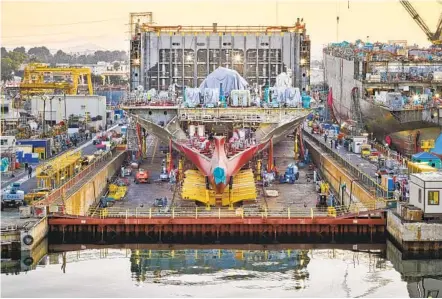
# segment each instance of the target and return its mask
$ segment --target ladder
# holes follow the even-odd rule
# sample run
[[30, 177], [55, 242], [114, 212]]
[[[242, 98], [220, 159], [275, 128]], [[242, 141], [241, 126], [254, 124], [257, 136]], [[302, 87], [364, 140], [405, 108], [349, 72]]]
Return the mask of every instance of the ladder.
[[363, 125], [362, 114], [360, 106], [359, 92], [359, 88], [358, 87], [354, 87], [351, 92], [352, 104], [352, 116], [353, 118], [356, 122], [356, 130], [359, 132], [355, 133], [358, 135], [362, 133], [363, 129]]

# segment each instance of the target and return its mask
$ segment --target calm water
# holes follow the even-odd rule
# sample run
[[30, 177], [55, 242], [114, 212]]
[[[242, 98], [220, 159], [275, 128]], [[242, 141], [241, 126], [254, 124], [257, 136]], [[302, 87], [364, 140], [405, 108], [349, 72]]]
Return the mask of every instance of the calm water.
[[46, 243], [31, 255], [38, 261], [27, 267], [24, 255], [19, 261], [2, 261], [1, 290], [2, 297], [249, 297], [426, 297], [430, 295], [434, 298], [442, 296], [442, 260], [402, 260], [400, 253], [390, 244], [371, 250], [357, 251], [355, 247], [349, 246], [349, 250], [337, 249], [300, 249], [256, 250], [244, 250], [248, 246], [241, 246], [242, 250], [230, 249], [187, 249], [180, 247], [174, 250], [158, 250], [152, 245], [130, 245], [133, 249], [110, 248], [77, 250], [81, 246], [57, 245], [49, 246], [49, 251], [69, 250], [64, 252], [46, 254], [48, 248]]

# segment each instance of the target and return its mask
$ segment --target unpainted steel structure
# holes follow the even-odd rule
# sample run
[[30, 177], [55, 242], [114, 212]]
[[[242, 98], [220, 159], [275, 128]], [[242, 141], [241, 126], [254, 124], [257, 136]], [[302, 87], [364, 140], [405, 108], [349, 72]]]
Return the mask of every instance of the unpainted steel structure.
[[275, 26], [271, 27], [253, 26], [219, 26], [215, 23], [211, 26], [154, 26], [152, 20], [152, 13], [137, 13], [130, 16], [131, 31], [130, 44], [130, 72], [131, 90], [135, 89], [140, 85], [147, 89], [154, 88], [158, 90], [164, 90], [173, 84], [180, 86], [198, 87], [207, 75], [219, 67], [227, 67], [237, 71], [252, 85], [256, 83], [262, 86], [269, 83], [273, 86], [277, 75], [290, 69], [292, 73], [293, 86], [302, 88], [301, 90], [308, 91], [310, 83], [309, 71], [310, 67], [310, 41], [304, 24], [298, 19], [294, 26]]

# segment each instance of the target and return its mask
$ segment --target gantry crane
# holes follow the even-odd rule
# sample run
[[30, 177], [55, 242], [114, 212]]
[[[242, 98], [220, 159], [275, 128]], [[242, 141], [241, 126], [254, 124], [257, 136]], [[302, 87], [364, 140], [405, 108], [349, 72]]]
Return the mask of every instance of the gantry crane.
[[[87, 81], [87, 86], [89, 95], [93, 95], [93, 90], [91, 76], [91, 70], [88, 68], [50, 68], [43, 64], [30, 64], [25, 67], [23, 79], [20, 85], [20, 90], [21, 94], [34, 95], [39, 94], [63, 92], [68, 95], [77, 95], [79, 85], [83, 83], [85, 78]], [[60, 76], [64, 77], [62, 81], [56, 82], [53, 77], [60, 77]], [[44, 80], [49, 76], [49, 82]]]
[[400, 2], [410, 15], [424, 32], [429, 40], [434, 45], [442, 45], [442, 14], [441, 12], [437, 25], [436, 30], [433, 34], [429, 28], [414, 8], [409, 1], [405, 0], [400, 0]]

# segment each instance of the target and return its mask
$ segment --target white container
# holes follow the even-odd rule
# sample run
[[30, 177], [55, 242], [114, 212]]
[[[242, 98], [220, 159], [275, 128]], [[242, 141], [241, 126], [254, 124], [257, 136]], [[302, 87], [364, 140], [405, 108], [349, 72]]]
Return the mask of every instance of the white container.
[[203, 125], [198, 125], [198, 136], [200, 137], [204, 137], [205, 135], [205, 126]]
[[190, 137], [194, 137], [195, 135], [196, 130], [195, 125], [190, 125], [189, 128], [189, 135]]
[[19, 213], [20, 219], [29, 218], [32, 216], [31, 206], [22, 206], [20, 207], [19, 208]]

